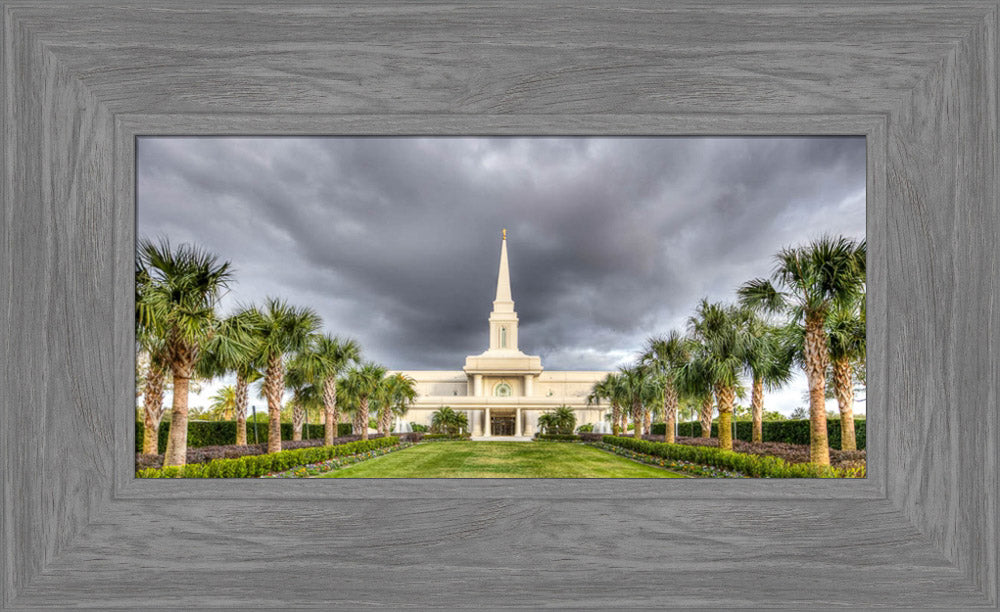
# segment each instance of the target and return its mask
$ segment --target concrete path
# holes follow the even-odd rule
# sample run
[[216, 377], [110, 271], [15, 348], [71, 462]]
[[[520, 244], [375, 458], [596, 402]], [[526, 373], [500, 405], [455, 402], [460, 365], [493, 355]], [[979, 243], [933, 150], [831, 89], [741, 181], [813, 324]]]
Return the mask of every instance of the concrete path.
[[531, 442], [534, 438], [523, 436], [491, 436], [487, 437], [481, 436], [475, 436], [470, 439], [473, 441], [485, 441], [508, 442]]

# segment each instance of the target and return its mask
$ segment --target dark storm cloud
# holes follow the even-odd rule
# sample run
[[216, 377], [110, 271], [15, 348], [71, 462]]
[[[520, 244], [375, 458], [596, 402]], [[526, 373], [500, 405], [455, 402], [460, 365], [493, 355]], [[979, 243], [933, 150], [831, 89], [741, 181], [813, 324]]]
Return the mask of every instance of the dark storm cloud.
[[464, 139], [410, 138], [200, 139], [158, 138], [139, 141], [138, 228], [140, 235], [168, 235], [174, 242], [193, 241], [234, 262], [238, 280], [226, 304], [277, 295], [318, 310], [330, 332], [358, 338], [368, 357], [397, 369], [459, 369], [467, 356], [486, 349], [487, 317], [494, 297], [501, 228], [507, 227], [513, 292], [521, 322], [520, 345], [524, 352], [541, 355], [547, 370], [614, 368], [638, 349], [648, 335], [683, 325], [698, 298], [731, 299], [739, 282], [770, 273], [775, 250], [829, 232], [864, 238], [865, 151], [863, 138], [645, 139]]

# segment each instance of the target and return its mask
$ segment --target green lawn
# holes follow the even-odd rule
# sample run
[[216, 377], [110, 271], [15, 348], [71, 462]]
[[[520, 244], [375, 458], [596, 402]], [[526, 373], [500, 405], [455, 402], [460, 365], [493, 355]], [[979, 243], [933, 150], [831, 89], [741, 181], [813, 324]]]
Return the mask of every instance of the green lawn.
[[637, 463], [592, 447], [579, 444], [548, 442], [486, 442], [445, 441], [426, 443], [330, 472], [318, 477], [327, 478], [684, 478], [684, 475], [647, 465]]

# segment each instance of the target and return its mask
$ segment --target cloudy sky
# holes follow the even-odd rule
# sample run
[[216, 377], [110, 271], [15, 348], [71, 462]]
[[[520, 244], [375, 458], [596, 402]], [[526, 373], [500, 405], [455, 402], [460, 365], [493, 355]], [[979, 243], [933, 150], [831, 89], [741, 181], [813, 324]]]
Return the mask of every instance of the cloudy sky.
[[[545, 369], [613, 369], [632, 360], [648, 336], [684, 327], [698, 299], [731, 300], [740, 282], [771, 273], [775, 251], [829, 233], [865, 238], [865, 138], [159, 138], [138, 140], [137, 234], [199, 244], [233, 263], [237, 281], [224, 300], [224, 308], [273, 296], [316, 309], [329, 332], [358, 339], [366, 356], [393, 369], [460, 369], [466, 356], [487, 348], [487, 320], [495, 290], [501, 228], [507, 228], [513, 295], [520, 319], [519, 346], [526, 353], [540, 355]], [[769, 397], [767, 408], [788, 412], [804, 404], [805, 382], [801, 375], [790, 387]]]

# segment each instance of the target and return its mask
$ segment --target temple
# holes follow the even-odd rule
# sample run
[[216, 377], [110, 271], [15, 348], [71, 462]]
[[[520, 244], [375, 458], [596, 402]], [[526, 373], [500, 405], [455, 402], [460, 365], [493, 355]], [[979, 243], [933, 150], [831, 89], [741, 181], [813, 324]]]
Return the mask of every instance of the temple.
[[447, 371], [402, 371], [415, 380], [418, 397], [403, 420], [429, 426], [433, 412], [444, 406], [466, 413], [473, 437], [531, 436], [536, 432], [539, 415], [564, 405], [573, 409], [577, 417], [577, 426], [601, 421], [608, 406], [589, 406], [586, 399], [594, 384], [606, 376], [608, 371], [545, 371], [540, 357], [523, 353], [519, 348], [518, 317], [514, 307], [509, 270], [506, 229], [502, 232], [496, 294], [488, 321], [488, 348], [480, 354], [467, 356], [463, 370]]

